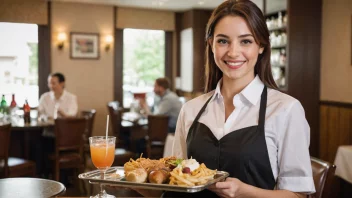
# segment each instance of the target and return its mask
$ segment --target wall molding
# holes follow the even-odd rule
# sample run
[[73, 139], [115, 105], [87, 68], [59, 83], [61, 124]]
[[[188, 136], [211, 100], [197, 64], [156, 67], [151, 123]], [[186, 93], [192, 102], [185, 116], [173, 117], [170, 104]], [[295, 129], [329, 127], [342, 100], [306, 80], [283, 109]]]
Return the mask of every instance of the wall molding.
[[332, 101], [328, 101], [322, 100], [324, 101], [320, 101], [320, 105], [324, 105], [333, 106], [347, 108], [352, 108], [352, 103], [342, 102]]

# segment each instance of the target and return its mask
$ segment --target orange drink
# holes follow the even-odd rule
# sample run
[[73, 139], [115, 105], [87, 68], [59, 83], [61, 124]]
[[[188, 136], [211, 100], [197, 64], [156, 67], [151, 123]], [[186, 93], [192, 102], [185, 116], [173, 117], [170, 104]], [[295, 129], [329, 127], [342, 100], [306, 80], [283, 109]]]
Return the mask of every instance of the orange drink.
[[90, 145], [90, 149], [92, 161], [96, 168], [101, 169], [105, 169], [109, 168], [113, 164], [115, 153], [115, 144], [97, 143], [96, 144], [92, 144]]
[[[104, 180], [105, 176], [105, 172], [110, 168], [113, 163], [115, 155], [115, 149], [116, 137], [110, 136], [94, 136], [89, 138], [90, 149], [91, 157], [92, 161], [95, 167], [99, 169], [100, 173], [100, 179]], [[107, 194], [101, 182], [100, 185], [100, 193], [91, 198], [116, 198], [115, 196]]]

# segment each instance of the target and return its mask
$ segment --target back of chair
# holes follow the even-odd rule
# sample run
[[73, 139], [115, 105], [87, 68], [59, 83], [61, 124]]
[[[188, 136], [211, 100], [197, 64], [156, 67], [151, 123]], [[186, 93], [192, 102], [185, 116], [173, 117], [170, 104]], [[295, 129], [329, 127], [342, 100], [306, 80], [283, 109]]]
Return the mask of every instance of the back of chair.
[[312, 197], [315, 198], [329, 197], [331, 190], [334, 177], [335, 169], [336, 171], [336, 166], [332, 165], [328, 162], [321, 160], [317, 158], [311, 157], [311, 161], [313, 176], [315, 187], [317, 192], [313, 194]]
[[81, 111], [81, 117], [83, 117], [87, 119], [86, 126], [85, 135], [84, 133], [86, 139], [87, 138], [92, 136], [92, 132], [94, 124], [94, 122], [96, 111], [95, 109], [90, 109], [92, 110], [85, 110]]
[[162, 115], [148, 115], [148, 136], [150, 141], [160, 141], [165, 142], [168, 132], [168, 116]]
[[10, 139], [11, 128], [11, 124], [7, 124], [5, 125], [0, 125], [0, 178], [3, 178], [8, 176], [8, 159]]
[[119, 107], [119, 102], [117, 101], [112, 101], [114, 102], [109, 102], [107, 106], [109, 113], [111, 126], [113, 131], [113, 134], [118, 137], [120, 136], [120, 131], [121, 123], [122, 117], [121, 119], [122, 108]]
[[82, 149], [83, 145], [83, 135], [85, 131], [86, 125], [86, 118], [61, 118], [55, 120], [55, 125], [56, 147], [56, 151], [74, 150], [78, 150]]

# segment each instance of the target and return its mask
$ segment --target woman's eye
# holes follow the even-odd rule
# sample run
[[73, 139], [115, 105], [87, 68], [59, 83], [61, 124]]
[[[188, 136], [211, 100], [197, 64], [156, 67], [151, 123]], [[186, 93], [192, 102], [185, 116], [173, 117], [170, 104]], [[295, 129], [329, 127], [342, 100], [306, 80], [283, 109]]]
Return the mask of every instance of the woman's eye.
[[223, 39], [219, 39], [217, 42], [220, 44], [226, 44], [227, 42], [227, 40]]
[[242, 43], [246, 45], [251, 44], [253, 42], [250, 40], [243, 40]]

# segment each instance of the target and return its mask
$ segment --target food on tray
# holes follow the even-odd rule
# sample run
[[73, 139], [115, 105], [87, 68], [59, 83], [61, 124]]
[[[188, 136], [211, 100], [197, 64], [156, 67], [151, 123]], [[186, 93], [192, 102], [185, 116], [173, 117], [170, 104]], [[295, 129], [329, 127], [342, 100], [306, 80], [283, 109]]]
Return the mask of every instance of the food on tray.
[[121, 179], [122, 176], [120, 174], [116, 173], [113, 173], [105, 176], [110, 178], [108, 179]]
[[130, 159], [130, 161], [124, 164], [125, 179], [128, 181], [142, 183], [146, 182], [160, 184], [167, 184], [183, 186], [192, 186], [201, 185], [206, 183], [213, 178], [217, 171], [207, 168], [204, 163], [199, 164], [195, 159], [180, 159], [173, 157], [162, 158], [158, 160], [154, 160], [147, 158], [143, 158], [141, 157], [136, 160]]
[[158, 169], [166, 168], [166, 165], [164, 160], [163, 159], [163, 158], [159, 160], [154, 160], [147, 158], [143, 158], [141, 157], [136, 160], [130, 159], [130, 161], [125, 163], [124, 166], [124, 168], [125, 174], [130, 171], [134, 170], [138, 168], [143, 168], [149, 173], [151, 170]]
[[216, 170], [212, 170], [206, 167], [204, 163], [202, 163], [196, 168], [194, 168], [198, 162], [197, 163], [193, 161], [194, 162], [189, 162], [193, 165], [191, 167], [187, 167], [181, 166], [176, 167], [170, 174], [171, 175], [169, 179], [170, 180], [169, 184], [183, 186], [193, 186], [202, 185], [206, 183], [210, 180], [213, 179], [217, 171]]
[[146, 182], [147, 178], [147, 171], [143, 168], [139, 168], [129, 171], [125, 174], [125, 178], [127, 181], [138, 182], [138, 183], [142, 183]]
[[162, 169], [158, 170], [154, 170], [150, 172], [148, 176], [148, 180], [150, 183], [154, 183], [159, 184], [166, 183], [170, 176], [170, 170], [168, 169]]

